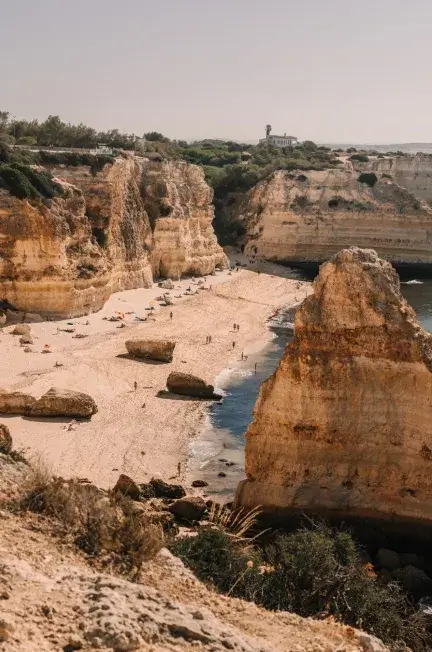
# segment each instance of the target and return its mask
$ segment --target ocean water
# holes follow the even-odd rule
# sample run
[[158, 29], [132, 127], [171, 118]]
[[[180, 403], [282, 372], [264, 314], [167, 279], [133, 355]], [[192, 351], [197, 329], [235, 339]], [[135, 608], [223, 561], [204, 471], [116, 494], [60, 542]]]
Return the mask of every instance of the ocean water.
[[[252, 413], [259, 391], [261, 383], [271, 375], [277, 367], [285, 347], [292, 337], [292, 311], [282, 312], [268, 326], [275, 336], [269, 346], [255, 356], [239, 362], [236, 369], [226, 371], [217, 379], [216, 384], [223, 391], [225, 398], [221, 404], [214, 404], [210, 407], [207, 424], [201, 436], [192, 442], [189, 469], [190, 479], [203, 479], [209, 484], [207, 493], [223, 500], [232, 500], [237, 484], [244, 476], [244, 435], [252, 418]], [[420, 321], [425, 329], [432, 332], [432, 279], [409, 279], [401, 283], [401, 292], [415, 310]], [[255, 362], [257, 366], [256, 374], [254, 370]]]

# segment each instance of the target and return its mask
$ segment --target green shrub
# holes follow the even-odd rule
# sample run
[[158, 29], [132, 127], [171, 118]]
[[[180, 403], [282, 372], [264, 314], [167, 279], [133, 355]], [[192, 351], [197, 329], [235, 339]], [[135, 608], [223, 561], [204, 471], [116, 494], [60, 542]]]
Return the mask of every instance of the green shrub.
[[416, 652], [429, 650], [432, 640], [423, 617], [416, 613], [396, 584], [382, 585], [370, 565], [364, 565], [354, 541], [348, 532], [334, 530], [323, 524], [315, 524], [310, 528], [302, 528], [290, 534], [277, 536], [259, 548], [217, 529], [199, 531], [196, 537], [177, 540], [170, 547], [203, 581], [211, 582], [220, 592], [254, 601], [268, 609], [293, 611], [305, 617], [334, 617], [345, 624], [361, 628], [383, 639], [386, 643], [397, 644], [403, 641]]
[[359, 183], [363, 183], [368, 185], [368, 186], [372, 188], [377, 183], [378, 179], [377, 175], [375, 173], [371, 172], [372, 173], [363, 173], [359, 175], [358, 180]]
[[24, 174], [19, 170], [9, 165], [2, 165], [0, 168], [0, 187], [4, 188], [12, 195], [20, 199], [27, 199], [40, 197], [39, 193], [30, 182], [25, 174]]
[[104, 154], [93, 154], [77, 152], [70, 152], [40, 151], [39, 155], [41, 163], [47, 165], [64, 165], [72, 167], [82, 166], [89, 166], [94, 177], [106, 164], [113, 164], [115, 157], [114, 155]]
[[28, 166], [20, 164], [13, 164], [12, 166], [23, 174], [40, 195], [45, 198], [52, 198], [56, 196], [61, 195], [63, 191], [59, 183], [54, 182], [51, 175], [45, 171], [36, 170]]
[[216, 528], [202, 531], [195, 537], [188, 537], [176, 540], [171, 546], [171, 551], [183, 560], [185, 564], [191, 568], [200, 580], [211, 583], [221, 592], [260, 603], [261, 601], [258, 595], [262, 584], [262, 578], [258, 571], [261, 561], [260, 554], [251, 547], [246, 547], [237, 537], [231, 537], [220, 529]]
[[7, 190], [14, 196], [20, 199], [33, 199], [52, 198], [63, 193], [60, 185], [53, 181], [51, 176], [46, 172], [42, 172], [25, 165], [13, 163], [10, 165], [0, 165], [0, 186]]
[[359, 154], [353, 154], [350, 158], [351, 161], [363, 162], [367, 162], [369, 161], [369, 157], [367, 155], [361, 154], [357, 153]]

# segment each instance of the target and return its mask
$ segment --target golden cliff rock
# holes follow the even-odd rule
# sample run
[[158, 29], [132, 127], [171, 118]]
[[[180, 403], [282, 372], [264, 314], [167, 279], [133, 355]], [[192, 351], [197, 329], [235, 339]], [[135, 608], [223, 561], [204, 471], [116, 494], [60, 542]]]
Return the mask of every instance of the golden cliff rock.
[[12, 196], [5, 190], [0, 190], [0, 300], [5, 301], [18, 310], [56, 317], [74, 317], [99, 310], [113, 292], [140, 287], [150, 287], [154, 275], [168, 276], [189, 273], [198, 275], [211, 273], [217, 265], [225, 267], [227, 260], [214, 235], [212, 224], [211, 192], [199, 167], [184, 163], [151, 163], [146, 159], [129, 155], [117, 158], [94, 174], [88, 165], [69, 166], [59, 165], [46, 166], [62, 186], [63, 194], [52, 199], [26, 201]]
[[432, 263], [432, 209], [408, 191], [385, 177], [378, 178], [373, 172], [362, 172], [347, 168], [318, 171], [294, 172], [278, 171], [251, 189], [237, 210], [234, 219], [246, 228], [245, 251], [247, 255], [285, 263], [323, 262], [343, 248], [353, 245], [375, 249], [381, 257], [396, 263]]
[[223, 268], [228, 267], [228, 260], [218, 243], [212, 225], [214, 213], [212, 202], [212, 192], [205, 180], [202, 168], [180, 161], [172, 161], [161, 163], [149, 163], [145, 169], [143, 179], [143, 190], [144, 202], [153, 230], [152, 264], [154, 275], [176, 278], [184, 274], [188, 274], [200, 276], [210, 274], [217, 266]]
[[354, 247], [340, 252], [322, 267], [314, 285], [314, 294], [307, 298], [295, 315], [295, 338], [286, 348], [278, 369], [262, 386], [254, 411], [254, 419], [246, 435], [246, 480], [240, 484], [237, 493], [237, 503], [249, 508], [260, 505], [270, 512], [290, 513], [294, 511], [331, 514], [346, 517], [412, 520], [432, 524], [432, 336], [421, 328], [412, 309], [401, 296], [397, 274], [388, 262], [381, 260], [374, 251]]

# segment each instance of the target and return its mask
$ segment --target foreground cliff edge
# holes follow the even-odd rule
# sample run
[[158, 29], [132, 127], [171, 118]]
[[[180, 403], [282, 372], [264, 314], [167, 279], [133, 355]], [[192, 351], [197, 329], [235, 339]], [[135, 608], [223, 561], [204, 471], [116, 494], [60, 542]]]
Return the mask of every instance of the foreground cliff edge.
[[[277, 370], [262, 386], [254, 411], [254, 419], [246, 435], [246, 479], [238, 486], [236, 503], [248, 508], [261, 504], [267, 512], [282, 516], [296, 511], [327, 514], [345, 518], [368, 517], [400, 523], [432, 524], [432, 336], [421, 328], [412, 309], [401, 296], [398, 276], [390, 264], [380, 259], [374, 251], [354, 247], [340, 252], [321, 268], [314, 285], [314, 294], [306, 299], [295, 315], [295, 338], [287, 347]], [[421, 534], [426, 536], [428, 527]]]
[[212, 195], [201, 168], [179, 161], [153, 163], [144, 158], [126, 155], [109, 162], [98, 173], [92, 173], [89, 166], [52, 165], [47, 168], [61, 188], [61, 194], [51, 199], [19, 199], [0, 188], [0, 238], [2, 253], [0, 260], [0, 299], [19, 310], [58, 318], [79, 316], [100, 310], [111, 294], [118, 291], [151, 286], [154, 276], [204, 275], [213, 272], [216, 266], [227, 267], [227, 259], [218, 243], [212, 227], [213, 212]]

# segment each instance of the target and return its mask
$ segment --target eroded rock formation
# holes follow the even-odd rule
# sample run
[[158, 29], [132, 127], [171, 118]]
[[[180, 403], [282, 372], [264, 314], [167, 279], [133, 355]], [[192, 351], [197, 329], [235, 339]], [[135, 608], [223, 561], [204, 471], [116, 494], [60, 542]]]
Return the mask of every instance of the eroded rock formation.
[[30, 416], [41, 416], [56, 417], [58, 416], [84, 418], [89, 418], [99, 410], [93, 398], [86, 393], [63, 389], [52, 388], [36, 401], [31, 410]]
[[356, 164], [356, 167], [361, 170], [369, 170], [380, 174], [388, 175], [398, 184], [405, 188], [421, 199], [429, 203], [432, 202], [432, 156], [427, 154], [419, 153], [415, 155], [395, 156], [380, 158], [372, 158], [368, 163]]
[[150, 163], [146, 166], [143, 181], [144, 202], [153, 230], [153, 241], [152, 262], [154, 275], [175, 278], [185, 274], [198, 275], [210, 274], [217, 266], [224, 267], [228, 266], [228, 260], [218, 243], [212, 225], [214, 211], [212, 203], [212, 192], [205, 180], [202, 168], [180, 161], [171, 161], [160, 163]]
[[374, 251], [351, 248], [340, 252], [322, 267], [314, 285], [314, 294], [307, 298], [295, 315], [295, 338], [286, 348], [278, 369], [262, 386], [254, 411], [254, 419], [246, 435], [246, 480], [238, 486], [237, 503], [249, 508], [260, 504], [268, 510], [306, 511], [393, 520], [411, 519], [432, 525], [432, 336], [421, 328], [412, 309], [401, 296], [398, 276], [390, 264], [380, 259]]
[[133, 339], [125, 342], [126, 349], [130, 355], [140, 358], [164, 362], [172, 362], [174, 349], [176, 343], [168, 340]]
[[17, 414], [27, 416], [66, 417], [89, 418], [96, 413], [98, 409], [96, 404], [92, 397], [87, 394], [70, 390], [52, 388], [38, 399], [30, 395], [16, 391], [0, 390], [0, 414]]
[[141, 157], [125, 156], [116, 159], [94, 175], [88, 166], [47, 166], [62, 186], [63, 195], [42, 201], [17, 199], [4, 190], [0, 190], [0, 300], [7, 301], [18, 310], [56, 317], [74, 317], [99, 310], [112, 292], [139, 287], [149, 287], [153, 281], [152, 266], [156, 275], [168, 276], [189, 273], [198, 275], [210, 273], [218, 265], [226, 265], [226, 258], [215, 237], [212, 226], [211, 190], [206, 183], [201, 168], [181, 162], [153, 163]]
[[200, 398], [206, 398], [219, 400], [222, 397], [214, 392], [214, 386], [206, 383], [203, 379], [190, 374], [174, 371], [169, 374], [167, 381], [167, 387], [168, 391], [177, 394]]
[[249, 192], [234, 217], [236, 221], [242, 221], [246, 229], [246, 254], [285, 263], [324, 262], [342, 248], [353, 245], [374, 248], [380, 256], [396, 263], [432, 263], [432, 210], [412, 194], [387, 178], [379, 177], [374, 185], [359, 182], [360, 172], [348, 169], [332, 169], [321, 171], [294, 172], [278, 171], [266, 180], [259, 183]]
[[88, 167], [73, 168], [73, 173], [65, 168], [51, 170], [62, 179], [63, 195], [44, 202], [30, 202], [13, 197], [4, 191], [0, 192], [1, 237], [2, 257], [0, 261], [0, 297], [20, 310], [43, 313], [56, 317], [81, 315], [99, 310], [112, 292], [141, 286], [148, 287], [152, 280], [150, 261], [148, 251], [151, 245], [151, 229], [140, 195], [141, 166], [132, 158], [116, 160], [113, 165], [107, 165], [94, 178]]

